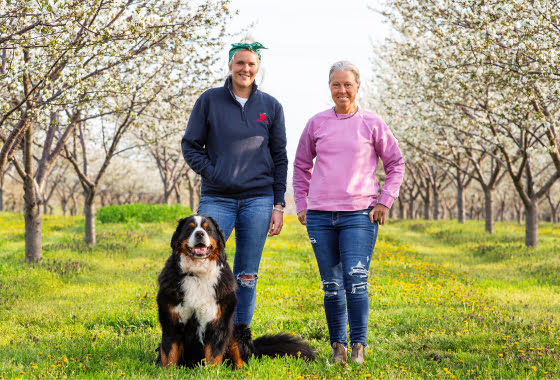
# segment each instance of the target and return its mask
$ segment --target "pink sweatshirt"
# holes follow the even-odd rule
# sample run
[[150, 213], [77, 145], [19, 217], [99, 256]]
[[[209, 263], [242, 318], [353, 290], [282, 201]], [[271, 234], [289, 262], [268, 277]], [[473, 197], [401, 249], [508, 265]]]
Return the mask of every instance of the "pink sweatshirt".
[[[397, 141], [383, 120], [373, 113], [361, 109], [353, 117], [339, 121], [331, 108], [312, 117], [307, 124], [301, 135], [294, 163], [293, 185], [297, 212], [308, 209], [330, 211], [353, 211], [367, 208], [380, 203], [390, 208], [399, 193], [399, 189], [403, 179], [405, 165]], [[379, 186], [376, 180], [376, 171], [379, 156], [381, 158], [386, 174], [385, 183], [378, 198]], [[338, 114], [339, 117], [350, 116]]]

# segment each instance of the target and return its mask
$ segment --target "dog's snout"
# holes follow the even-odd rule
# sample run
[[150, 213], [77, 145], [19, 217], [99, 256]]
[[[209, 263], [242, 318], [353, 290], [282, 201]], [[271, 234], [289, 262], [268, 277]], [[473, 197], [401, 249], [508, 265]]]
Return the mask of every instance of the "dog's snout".
[[195, 238], [201, 240], [199, 239], [203, 239], [205, 235], [205, 232], [200, 230], [195, 232]]

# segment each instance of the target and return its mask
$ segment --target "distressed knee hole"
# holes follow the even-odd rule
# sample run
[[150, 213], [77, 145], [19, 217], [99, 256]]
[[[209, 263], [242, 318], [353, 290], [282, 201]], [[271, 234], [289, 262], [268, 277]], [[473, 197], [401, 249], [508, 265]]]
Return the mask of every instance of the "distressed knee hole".
[[367, 278], [369, 274], [369, 272], [366, 267], [366, 266], [361, 263], [361, 261], [357, 261], [359, 262], [355, 266], [351, 268], [348, 274], [351, 276], [353, 276], [361, 278]]
[[311, 244], [316, 244], [317, 242], [315, 238], [310, 236], [309, 235], [309, 240]]
[[237, 276], [237, 281], [239, 285], [243, 287], [252, 288], [256, 287], [256, 283], [257, 281], [258, 275], [254, 274], [248, 275], [250, 274], [240, 274], [238, 275]]
[[330, 297], [339, 295], [338, 294], [339, 290], [341, 290], [341, 285], [334, 281], [322, 281], [321, 283], [325, 296]]
[[358, 294], [367, 293], [368, 282], [361, 282], [360, 283], [352, 284], [352, 288], [351, 293], [354, 294]]

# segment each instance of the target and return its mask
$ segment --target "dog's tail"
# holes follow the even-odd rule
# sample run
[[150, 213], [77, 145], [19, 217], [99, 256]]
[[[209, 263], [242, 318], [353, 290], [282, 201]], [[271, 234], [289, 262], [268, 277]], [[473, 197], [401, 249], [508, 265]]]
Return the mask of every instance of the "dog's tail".
[[286, 355], [296, 357], [300, 357], [306, 360], [315, 360], [315, 353], [307, 343], [300, 338], [296, 336], [288, 334], [276, 334], [274, 335], [265, 335], [254, 340], [255, 354], [257, 357], [268, 356], [274, 357], [275, 356], [284, 356]]
[[283, 334], [265, 335], [254, 340], [252, 340], [250, 328], [244, 324], [235, 325], [234, 336], [238, 343], [241, 355], [245, 362], [252, 354], [259, 358], [263, 356], [275, 357], [278, 356], [290, 356], [303, 358], [305, 360], [315, 360], [315, 353], [311, 347], [304, 341], [300, 338], [294, 335], [288, 334]]

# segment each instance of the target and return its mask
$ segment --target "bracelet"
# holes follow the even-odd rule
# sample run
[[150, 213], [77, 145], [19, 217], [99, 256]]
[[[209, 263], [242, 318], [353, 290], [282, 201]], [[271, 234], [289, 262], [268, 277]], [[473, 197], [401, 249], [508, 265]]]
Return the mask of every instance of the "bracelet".
[[278, 211], [282, 213], [284, 213], [284, 209], [276, 208], [278, 207], [273, 207], [273, 211]]

